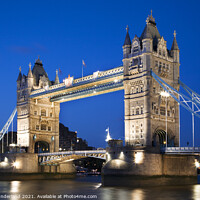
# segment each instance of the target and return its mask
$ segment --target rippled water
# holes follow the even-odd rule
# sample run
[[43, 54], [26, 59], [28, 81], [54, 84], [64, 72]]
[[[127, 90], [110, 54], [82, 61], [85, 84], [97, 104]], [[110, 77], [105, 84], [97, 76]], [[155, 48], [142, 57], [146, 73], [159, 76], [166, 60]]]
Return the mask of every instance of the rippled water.
[[78, 177], [75, 179], [62, 180], [58, 180], [18, 181], [0, 181], [0, 199], [9, 199], [13, 200], [20, 199], [91, 199], [114, 200], [155, 200], [159, 199], [166, 200], [188, 200], [192, 199], [196, 200], [200, 200], [200, 185], [176, 186], [168, 186], [156, 187], [140, 188], [110, 187], [101, 187], [101, 176], [88, 176], [86, 177]]

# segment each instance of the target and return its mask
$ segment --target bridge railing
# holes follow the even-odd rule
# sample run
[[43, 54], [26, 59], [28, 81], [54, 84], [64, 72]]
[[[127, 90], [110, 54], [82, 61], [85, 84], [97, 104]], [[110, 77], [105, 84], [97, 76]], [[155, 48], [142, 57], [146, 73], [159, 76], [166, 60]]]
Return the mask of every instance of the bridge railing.
[[81, 150], [83, 151], [68, 151], [60, 152], [44, 153], [38, 153], [38, 156], [51, 156], [64, 155], [79, 154], [95, 154], [93, 153], [98, 154], [102, 154], [106, 153], [106, 150], [83, 150], [85, 151]]
[[200, 147], [162, 147], [161, 150], [162, 153], [200, 153]]
[[[101, 71], [97, 72], [94, 72], [92, 75], [86, 76], [82, 78], [75, 79], [73, 80], [73, 84], [80, 84], [85, 83], [99, 79], [109, 76], [109, 77], [112, 76], [116, 75], [120, 73], [123, 73], [123, 66], [121, 67], [119, 67], [111, 69], [106, 71], [100, 72]], [[59, 84], [50, 86], [49, 88], [43, 89], [45, 88], [35, 90], [31, 92], [31, 95], [34, 95], [45, 92], [46, 91], [50, 91], [55, 90], [60, 88], [65, 87], [65, 83], [61, 83]]]

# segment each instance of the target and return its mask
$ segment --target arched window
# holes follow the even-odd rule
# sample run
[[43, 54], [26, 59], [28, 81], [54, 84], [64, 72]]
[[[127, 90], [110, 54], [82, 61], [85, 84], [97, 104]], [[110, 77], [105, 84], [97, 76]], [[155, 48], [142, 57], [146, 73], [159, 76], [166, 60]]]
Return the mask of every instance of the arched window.
[[131, 94], [135, 93], [134, 92], [134, 87], [131, 87]]
[[136, 115], [139, 115], [139, 108], [136, 108]]
[[141, 92], [143, 92], [143, 85], [141, 85]]
[[135, 108], [132, 108], [131, 113], [131, 115], [134, 115], [135, 114], [134, 109]]
[[143, 107], [141, 107], [141, 114], [143, 114]]
[[43, 109], [41, 111], [41, 116], [46, 116], [46, 111], [47, 110]]

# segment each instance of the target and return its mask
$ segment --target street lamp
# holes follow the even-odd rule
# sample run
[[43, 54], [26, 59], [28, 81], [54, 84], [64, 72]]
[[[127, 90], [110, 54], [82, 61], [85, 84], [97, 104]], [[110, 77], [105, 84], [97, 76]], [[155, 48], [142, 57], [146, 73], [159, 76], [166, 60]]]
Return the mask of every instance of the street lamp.
[[165, 112], [166, 116], [166, 148], [168, 144], [167, 141], [167, 113], [168, 115], [167, 110], [167, 98], [171, 95], [167, 92], [165, 91], [163, 91], [159, 94], [162, 96], [166, 98], [166, 114]]

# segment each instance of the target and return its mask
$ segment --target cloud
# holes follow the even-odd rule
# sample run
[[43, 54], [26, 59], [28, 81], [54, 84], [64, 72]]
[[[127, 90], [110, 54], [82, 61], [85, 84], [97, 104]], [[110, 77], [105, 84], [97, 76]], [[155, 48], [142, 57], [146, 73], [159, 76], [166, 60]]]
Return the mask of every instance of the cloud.
[[28, 46], [19, 46], [15, 45], [11, 46], [8, 47], [9, 50], [15, 53], [22, 54], [33, 54], [47, 51], [47, 48], [43, 45], [39, 43], [33, 43], [32, 45]]

